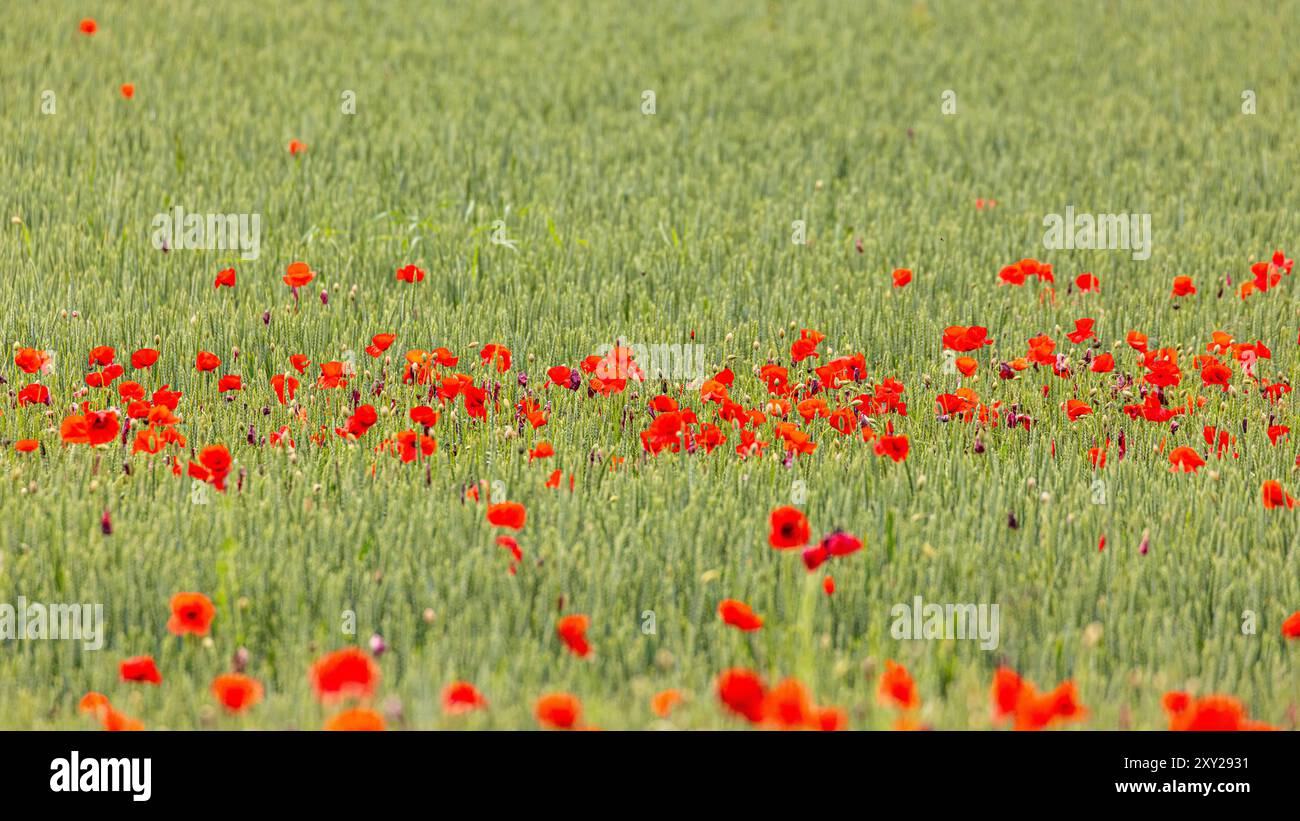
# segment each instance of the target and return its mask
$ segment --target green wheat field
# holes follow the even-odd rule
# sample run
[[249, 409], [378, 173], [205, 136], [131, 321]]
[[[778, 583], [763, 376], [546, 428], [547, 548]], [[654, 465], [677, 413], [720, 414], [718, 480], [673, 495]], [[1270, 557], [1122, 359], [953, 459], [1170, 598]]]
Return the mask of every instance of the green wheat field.
[[[989, 693], [1000, 667], [1045, 692], [1072, 681], [1081, 710], [1054, 729], [1168, 729], [1167, 692], [1230, 696], [1253, 721], [1294, 730], [1300, 691], [1300, 647], [1282, 625], [1300, 606], [1300, 530], [1284, 494], [1300, 494], [1296, 411], [1300, 322], [1288, 260], [1298, 241], [1299, 76], [1284, 25], [1300, 16], [1296, 3], [807, 2], [616, 3], [170, 2], [12, 3], [0, 24], [0, 336], [0, 603], [101, 603], [104, 646], [7, 634], [0, 644], [0, 729], [96, 729], [109, 713], [150, 729], [320, 729], [348, 708], [395, 729], [742, 729], [775, 721], [741, 714], [719, 679], [726, 670], [753, 670], [772, 694], [789, 679], [847, 729], [1010, 729]], [[1119, 249], [1045, 248], [1045, 216], [1076, 213], [1150, 215], [1150, 259]], [[892, 609], [922, 601], [1000, 607], [998, 641], [897, 639]], [[179, 207], [195, 213], [260, 215], [259, 253], [157, 245], [154, 219]], [[609, 384], [583, 360], [630, 346], [687, 346], [703, 370]], [[863, 544], [809, 571], [798, 550], [771, 546], [769, 515], [787, 505], [807, 515], [810, 548], [839, 528]], [[321, 697], [312, 664], [350, 647], [373, 663], [341, 700]], [[742, 428], [702, 386], [729, 369], [728, 401], [764, 416], [743, 429], [766, 445], [741, 454]], [[216, 612], [200, 630], [169, 631], [173, 595], [201, 592]], [[131, 415], [125, 383], [141, 386], [147, 413], [164, 384], [181, 393], [171, 424]], [[988, 328], [966, 377], [943, 347], [949, 326]], [[257, 702], [234, 710], [214, 696], [213, 679], [235, 671], [257, 683]], [[1156, 388], [1131, 330], [1176, 359], [1179, 381]], [[113, 437], [101, 443], [67, 441], [68, 419], [112, 412]], [[233, 462], [221, 488], [189, 470], [208, 446], [225, 445]], [[905, 706], [879, 692], [890, 659], [909, 671], [918, 702]], [[440, 348], [460, 360], [404, 381], [407, 352]], [[436, 389], [458, 372], [487, 397], [483, 415]], [[653, 454], [641, 434], [684, 415], [685, 435]], [[722, 601], [743, 601], [764, 624], [745, 631], [719, 617]], [[506, 500], [527, 510], [519, 530], [489, 522], [488, 505]], [[858, 401], [890, 380], [901, 384], [903, 409]], [[161, 683], [126, 680], [122, 662], [151, 656]], [[1018, 287], [1001, 274], [1025, 258], [1053, 265]], [[444, 689], [469, 682], [485, 703], [448, 710]], [[1157, 422], [1123, 410], [1148, 398], [1178, 415]], [[839, 387], [812, 370], [861, 354]], [[851, 429], [791, 406], [821, 398]], [[545, 696], [571, 694], [582, 716], [556, 717]], [[804, 328], [823, 336], [814, 357], [793, 361]], [[321, 385], [322, 363], [342, 362], [347, 386]], [[157, 453], [136, 451], [137, 435], [168, 431]], [[1205, 463], [1191, 473], [1170, 462], [1181, 446]], [[909, 442], [901, 461], [877, 452], [883, 438]], [[360, 436], [346, 429], [361, 405], [376, 411]], [[575, 644], [560, 620], [576, 614], [590, 625]], [[271, 384], [278, 374], [301, 384], [282, 404]], [[1202, 377], [1211, 358], [1230, 370], [1225, 386]], [[315, 275], [297, 289], [284, 281], [296, 261]], [[1029, 340], [1046, 334], [1056, 347], [1038, 363]], [[576, 391], [547, 377], [554, 366], [571, 368]], [[1093, 338], [1069, 340], [1079, 318], [1094, 319]], [[427, 430], [408, 415], [418, 405], [439, 414]], [[765, 365], [788, 368], [788, 387], [761, 375]], [[944, 410], [943, 395], [971, 402], [972, 414]], [[47, 359], [29, 373], [18, 362], [27, 348]], [[138, 349], [160, 352], [153, 367], [132, 367]], [[380, 333], [396, 337], [377, 357], [364, 351]], [[397, 453], [406, 431], [416, 437], [412, 462]], [[1264, 505], [1268, 481], [1281, 484], [1282, 504]], [[1259, 262], [1265, 287], [1241, 295]], [[1103, 352], [1115, 357], [1111, 373], [1088, 367]], [[411, 264], [427, 275], [409, 284], [395, 273]], [[19, 396], [32, 383], [49, 390], [44, 402]], [[707, 425], [726, 441], [705, 450]], [[1092, 409], [1071, 421], [1070, 399]], [[1196, 293], [1170, 293], [1184, 275]], [[200, 351], [222, 364], [198, 371]], [[237, 285], [213, 287], [233, 267]], [[496, 537], [517, 539], [519, 560]]]

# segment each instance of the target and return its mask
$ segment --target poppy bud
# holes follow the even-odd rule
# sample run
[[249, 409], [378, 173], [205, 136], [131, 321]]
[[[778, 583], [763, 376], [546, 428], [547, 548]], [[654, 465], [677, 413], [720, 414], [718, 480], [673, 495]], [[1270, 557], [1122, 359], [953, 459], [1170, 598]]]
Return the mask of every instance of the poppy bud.
[[369, 641], [369, 646], [373, 655], [377, 658], [383, 655], [387, 648], [383, 638], [377, 633], [372, 635]]
[[105, 508], [101, 520], [101, 528], [103, 535], [107, 536], [112, 535], [113, 529], [110, 514], [110, 512]]
[[232, 659], [232, 667], [235, 673], [241, 673], [245, 670], [250, 658], [250, 654], [248, 650], [241, 646], [235, 652]]

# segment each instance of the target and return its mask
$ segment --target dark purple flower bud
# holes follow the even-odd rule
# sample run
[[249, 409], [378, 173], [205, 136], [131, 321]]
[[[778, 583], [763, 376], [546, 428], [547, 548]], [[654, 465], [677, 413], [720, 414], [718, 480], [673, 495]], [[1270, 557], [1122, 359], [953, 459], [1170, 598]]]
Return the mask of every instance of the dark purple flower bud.
[[329, 302], [329, 299], [327, 291], [323, 290], [321, 291], [320, 298], [323, 305], [328, 306]]
[[271, 312], [268, 310], [263, 312], [262, 319], [265, 325], [269, 325], [271, 318]]
[[113, 529], [110, 513], [108, 509], [105, 509], [101, 519], [101, 528], [103, 535], [108, 536], [112, 535]]
[[518, 375], [517, 382], [520, 387], [527, 387], [528, 381], [527, 374], [521, 371]]
[[571, 390], [577, 390], [580, 386], [582, 382], [581, 372], [576, 368], [570, 371], [569, 382], [569, 386]]

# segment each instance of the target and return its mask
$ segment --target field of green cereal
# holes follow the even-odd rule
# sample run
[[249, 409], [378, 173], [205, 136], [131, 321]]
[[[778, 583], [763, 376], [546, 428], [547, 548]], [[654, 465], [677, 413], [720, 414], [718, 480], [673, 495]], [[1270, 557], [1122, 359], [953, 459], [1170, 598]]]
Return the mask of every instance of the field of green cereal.
[[[78, 704], [92, 690], [150, 729], [321, 728], [341, 707], [318, 702], [308, 671], [325, 654], [355, 645], [374, 659], [381, 677], [364, 699], [389, 728], [537, 728], [536, 702], [550, 692], [580, 699], [583, 725], [612, 729], [748, 727], [718, 699], [717, 676], [730, 667], [801, 682], [817, 705], [840, 707], [850, 729], [889, 729], [900, 715], [876, 693], [888, 658], [909, 670], [922, 703], [910, 719], [944, 730], [999, 728], [989, 697], [995, 669], [1009, 667], [1044, 691], [1071, 680], [1088, 715], [1066, 727], [1165, 729], [1164, 693], [1231, 694], [1255, 720], [1291, 730], [1300, 693], [1300, 644], [1283, 637], [1283, 621], [1300, 606], [1297, 510], [1260, 503], [1265, 480], [1300, 495], [1300, 432], [1270, 441], [1270, 426], [1296, 426], [1295, 393], [1262, 390], [1300, 377], [1294, 279], [1242, 298], [1253, 264], [1297, 247], [1298, 72], [1290, 55], [1296, 3], [799, 3], [149, 3], [13, 4], [0, 24], [0, 322], [7, 354], [0, 368], [0, 602], [102, 603], [105, 646], [17, 637], [0, 641], [0, 729], [95, 728]], [[697, 345], [706, 378], [731, 369], [730, 399], [768, 416], [756, 432], [767, 448], [741, 458], [739, 433], [689, 378], [633, 380], [610, 394], [548, 385], [547, 369], [578, 364], [616, 344]], [[787, 458], [761, 366], [783, 365], [811, 397], [812, 368], [861, 352], [862, 381], [819, 393], [833, 411], [891, 378], [903, 384], [906, 412], [862, 413], [850, 435], [787, 412], [817, 449]], [[132, 452], [145, 419], [101, 445], [63, 442], [65, 418], [110, 409], [126, 424], [125, 382], [180, 391], [176, 442], [156, 454]], [[1043, 219], [1070, 206], [1080, 212], [1150, 214], [1151, 252], [1045, 249]], [[895, 639], [891, 607], [914, 600], [1000, 606], [999, 642]], [[260, 215], [260, 254], [154, 246], [154, 218], [179, 206], [191, 212]], [[444, 348], [489, 396], [486, 420], [402, 377], [406, 351]], [[808, 572], [798, 552], [769, 546], [769, 513], [790, 504], [807, 514], [813, 541], [839, 527], [864, 547]], [[641, 441], [661, 393], [722, 430], [726, 444], [649, 453]], [[1125, 413], [1149, 391], [1130, 330], [1177, 352], [1181, 382], [1163, 389], [1163, 405], [1192, 411], [1162, 423]], [[1270, 349], [1251, 374], [1227, 351], [1229, 390], [1204, 383], [1197, 362], [1217, 332]], [[419, 404], [436, 407], [435, 453], [405, 463], [389, 449]], [[203, 592], [216, 608], [207, 636], [172, 635], [169, 600], [177, 592]], [[237, 714], [218, 705], [210, 684], [236, 666], [265, 688], [261, 702]], [[987, 326], [971, 377], [945, 369], [944, 328]], [[187, 474], [202, 448], [221, 443], [235, 460], [224, 492]], [[1001, 424], [940, 414], [935, 398], [967, 387]], [[125, 373], [106, 388], [87, 387], [92, 348], [111, 345]], [[1005, 285], [998, 272], [1026, 257], [1053, 264], [1055, 281]], [[1047, 334], [1066, 368], [1001, 369]], [[448, 716], [441, 695], [451, 681], [472, 682], [489, 706]], [[562, 616], [587, 615], [591, 654], [579, 658], [556, 633]], [[527, 508], [520, 531], [486, 520], [488, 490]], [[723, 599], [745, 602], [765, 623], [745, 633], [718, 617]], [[120, 663], [152, 655], [162, 684], [123, 681]], [[860, 426], [911, 443], [903, 461], [879, 455]], [[360, 403], [374, 406], [378, 421], [359, 438], [338, 435]], [[356, 362], [346, 388], [320, 387], [321, 362]], [[816, 359], [791, 362], [802, 328], [825, 334]], [[1171, 471], [1170, 452], [1186, 445], [1207, 463], [1194, 473]], [[270, 379], [286, 372], [302, 381], [295, 399], [281, 405]], [[541, 404], [548, 422], [536, 429], [515, 415], [525, 398]], [[38, 374], [17, 366], [23, 348], [53, 352]], [[511, 350], [509, 371], [480, 363], [488, 343]], [[282, 278], [300, 260], [317, 276], [295, 292]], [[1202, 434], [1210, 425], [1235, 438], [1221, 459]], [[1114, 354], [1115, 372], [1092, 373], [1083, 355]], [[682, 702], [660, 717], [650, 700], [676, 689]], [[1097, 336], [1078, 345], [1065, 337], [1084, 316]], [[30, 383], [49, 388], [49, 403], [19, 403]], [[151, 369], [131, 368], [132, 351], [160, 351]], [[362, 350], [384, 332], [397, 339], [376, 358]], [[1190, 276], [1197, 293], [1173, 298], [1174, 277]], [[1093, 409], [1071, 422], [1061, 406], [1071, 398]], [[195, 370], [200, 350], [222, 360], [214, 372]], [[428, 272], [420, 283], [394, 277], [407, 264]], [[1097, 293], [1073, 285], [1084, 271], [1101, 281]], [[239, 374], [243, 390], [217, 392], [226, 374]], [[493, 540], [516, 537], [520, 562]], [[1088, 454], [1111, 440], [1104, 468]], [[286, 425], [295, 447], [269, 442]], [[555, 455], [529, 460], [544, 439]], [[213, 287], [228, 267], [238, 285]], [[1032, 423], [1007, 428], [1009, 409]]]

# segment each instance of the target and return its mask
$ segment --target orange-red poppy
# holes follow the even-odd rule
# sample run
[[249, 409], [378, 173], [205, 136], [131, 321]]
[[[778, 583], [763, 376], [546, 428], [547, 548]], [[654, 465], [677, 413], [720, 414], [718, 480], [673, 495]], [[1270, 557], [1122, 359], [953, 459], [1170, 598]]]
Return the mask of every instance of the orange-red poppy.
[[590, 625], [589, 617], [580, 613], [563, 617], [557, 622], [557, 634], [562, 641], [573, 654], [581, 658], [588, 657], [592, 651], [586, 635]]
[[577, 728], [582, 717], [582, 706], [580, 701], [572, 694], [561, 692], [543, 695], [535, 704], [535, 715], [539, 723], [544, 727], [550, 729], [571, 730]]
[[216, 615], [215, 607], [210, 599], [202, 593], [190, 592], [182, 592], [172, 596], [170, 601], [171, 615], [166, 628], [175, 635], [191, 635], [206, 636]]
[[218, 702], [231, 713], [240, 713], [254, 706], [263, 699], [263, 687], [259, 682], [251, 677], [240, 673], [230, 673], [217, 676], [213, 681], [211, 689]]
[[442, 709], [445, 715], [459, 715], [488, 707], [488, 702], [473, 684], [461, 681], [449, 683], [443, 690], [441, 696]]
[[332, 717], [326, 722], [324, 729], [328, 731], [384, 731], [385, 723], [381, 715], [372, 709], [362, 707], [358, 707], [341, 712]]
[[737, 628], [742, 631], [747, 632], [758, 630], [763, 626], [763, 619], [755, 614], [748, 605], [740, 601], [732, 599], [726, 599], [719, 604], [718, 612], [724, 623]]
[[120, 677], [125, 682], [147, 683], [157, 685], [161, 684], [162, 678], [152, 657], [147, 655], [128, 658], [120, 663], [119, 668]]
[[376, 663], [358, 648], [350, 647], [323, 656], [313, 664], [310, 673], [311, 684], [318, 700], [327, 704], [350, 698], [366, 699], [372, 697], [380, 678], [380, 671]]
[[810, 527], [806, 517], [799, 509], [789, 506], [783, 506], [772, 511], [769, 518], [770, 527], [769, 542], [774, 549], [799, 548], [807, 545], [810, 539]]

